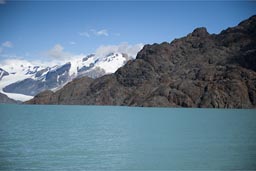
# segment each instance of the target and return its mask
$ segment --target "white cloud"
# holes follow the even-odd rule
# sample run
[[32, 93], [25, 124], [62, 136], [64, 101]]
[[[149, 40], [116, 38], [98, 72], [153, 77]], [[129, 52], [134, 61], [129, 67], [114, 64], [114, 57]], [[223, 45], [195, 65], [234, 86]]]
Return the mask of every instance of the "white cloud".
[[95, 54], [99, 56], [104, 56], [110, 53], [117, 52], [121, 53], [125, 53], [134, 58], [135, 58], [138, 52], [143, 48], [143, 44], [141, 43], [133, 45], [129, 45], [128, 43], [122, 43], [118, 45], [105, 45], [101, 46], [96, 50]]
[[99, 36], [108, 36], [109, 35], [107, 30], [106, 29], [98, 30], [99, 31], [92, 29], [91, 30], [91, 31], [94, 35]]
[[0, 0], [0, 4], [6, 4], [6, 0]]
[[[43, 58], [38, 58], [35, 60], [27, 60], [28, 56], [19, 56], [7, 54], [1, 55], [1, 56], [3, 60], [0, 61], [0, 67], [5, 66], [12, 66], [29, 65], [33, 66], [35, 65], [44, 67], [49, 66], [51, 67], [57, 65], [62, 65], [66, 63], [67, 62], [79, 60], [86, 56], [85, 54], [73, 54], [68, 52], [64, 50], [64, 48], [61, 44], [57, 44], [49, 50], [41, 54]], [[142, 49], [143, 45], [142, 43], [132, 45], [127, 43], [120, 43], [122, 44], [114, 45], [104, 45], [97, 48], [95, 52], [96, 56], [101, 57], [108, 55], [110, 53], [124, 53], [128, 54], [128, 56], [135, 58], [138, 52]], [[47, 57], [49, 58], [44, 58]]]
[[87, 32], [80, 32], [78, 33], [80, 36], [84, 36], [89, 38], [90, 36], [91, 35]]
[[29, 66], [33, 65], [31, 64], [32, 63], [24, 59], [21, 59], [21, 57], [15, 56], [11, 56], [11, 58], [10, 59], [6, 59], [2, 61], [1, 62], [0, 67], [3, 68], [8, 71], [10, 67], [11, 68], [17, 68], [17, 66], [22, 66], [20, 65]]
[[66, 63], [66, 62], [70, 62], [70, 59], [81, 59], [85, 56], [83, 55], [84, 54], [80, 55], [73, 56], [67, 59], [55, 59], [51, 58], [50, 60], [46, 59], [28, 60], [26, 58], [19, 56], [14, 55], [10, 56], [7, 56], [9, 57], [0, 61], [0, 68], [2, 68], [8, 71], [11, 69], [9, 68], [18, 68], [22, 65], [26, 67], [31, 66], [51, 67], [58, 65], [62, 65]]
[[96, 30], [92, 30], [93, 33], [98, 36], [108, 36], [109, 34], [108, 35], [108, 30], [104, 29], [97, 31]]
[[44, 55], [45, 55], [51, 58], [58, 59], [63, 59], [71, 57], [72, 55], [71, 53], [67, 52], [64, 51], [64, 47], [60, 44], [55, 44], [53, 48], [45, 52]]
[[9, 48], [13, 47], [13, 43], [10, 41], [6, 41], [2, 43], [2, 46], [5, 47]]
[[105, 37], [109, 36], [108, 30], [107, 29], [103, 29], [99, 30], [91, 29], [88, 33], [87, 31], [85, 32], [81, 32], [77, 33], [81, 36], [84, 36], [88, 38], [92, 36], [107, 36]]

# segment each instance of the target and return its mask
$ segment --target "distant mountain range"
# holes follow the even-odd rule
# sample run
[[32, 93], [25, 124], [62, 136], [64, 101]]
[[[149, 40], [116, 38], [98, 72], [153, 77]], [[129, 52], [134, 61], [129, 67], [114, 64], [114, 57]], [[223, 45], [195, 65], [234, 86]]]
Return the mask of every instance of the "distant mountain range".
[[[256, 15], [252, 17], [242, 22], [238, 26], [225, 29], [219, 34], [209, 34], [205, 28], [197, 28], [193, 32], [182, 38], [173, 40], [171, 43], [165, 42], [160, 44], [146, 45], [137, 55], [136, 59], [128, 62], [114, 73], [94, 79], [87, 77], [78, 78], [69, 83], [59, 90], [55, 92], [47, 91], [41, 93], [26, 103], [33, 104], [77, 104], [102, 105], [152, 106], [194, 107], [231, 108], [256, 108]], [[65, 68], [70, 67], [67, 63]]]
[[50, 90], [55, 91], [61, 88], [66, 84], [71, 81], [75, 78], [79, 78], [85, 76], [93, 78], [97, 78], [101, 76], [115, 72], [119, 67], [123, 66], [126, 62], [135, 57], [128, 56], [128, 54], [122, 53], [117, 53], [113, 52], [105, 56], [96, 56], [95, 54], [91, 54], [80, 59], [75, 59], [62, 65], [48, 66], [40, 66], [36, 65], [34, 66], [25, 62], [18, 65], [5, 65], [0, 68], [0, 88], [2, 93], [9, 95], [17, 99], [17, 96], [21, 96], [27, 100], [31, 98], [35, 95], [45, 90]]

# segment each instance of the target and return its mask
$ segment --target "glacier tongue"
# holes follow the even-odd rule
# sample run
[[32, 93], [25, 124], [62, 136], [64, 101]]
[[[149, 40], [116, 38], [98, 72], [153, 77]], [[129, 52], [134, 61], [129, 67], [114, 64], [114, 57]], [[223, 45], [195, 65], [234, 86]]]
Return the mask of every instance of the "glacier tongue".
[[10, 98], [15, 100], [22, 101], [22, 102], [27, 101], [33, 98], [35, 96], [30, 96], [22, 94], [12, 93], [8, 93], [1, 91], [0, 92], [1, 93], [2, 93], [6, 95]]

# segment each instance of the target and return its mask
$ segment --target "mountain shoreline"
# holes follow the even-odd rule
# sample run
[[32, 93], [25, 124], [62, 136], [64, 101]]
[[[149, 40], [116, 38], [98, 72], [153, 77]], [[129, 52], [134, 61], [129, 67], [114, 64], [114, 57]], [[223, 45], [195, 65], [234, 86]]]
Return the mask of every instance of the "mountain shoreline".
[[0, 92], [0, 104], [20, 104], [23, 102], [16, 100], [15, 100], [11, 98], [10, 98], [6, 95]]
[[103, 76], [99, 78], [93, 79], [86, 77], [79, 78], [69, 83], [55, 93], [51, 91], [44, 91], [25, 103], [28, 104], [50, 104], [105, 105], [159, 107], [226, 108], [256, 108], [256, 16], [253, 16], [248, 19], [235, 26], [222, 31], [220, 34], [208, 34], [206, 27], [197, 28], [191, 33], [184, 37], [174, 40], [170, 43], [164, 42], [160, 44], [146, 45], [143, 48], [137, 55], [136, 59], [129, 61], [122, 67], [118, 69], [115, 73]]

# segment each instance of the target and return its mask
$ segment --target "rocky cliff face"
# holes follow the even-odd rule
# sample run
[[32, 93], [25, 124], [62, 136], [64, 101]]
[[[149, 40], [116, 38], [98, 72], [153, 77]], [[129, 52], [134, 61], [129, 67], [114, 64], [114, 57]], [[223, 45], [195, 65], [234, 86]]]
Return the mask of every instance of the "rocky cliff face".
[[17, 101], [10, 98], [6, 95], [1, 93], [0, 94], [0, 104], [16, 104], [21, 102], [19, 101]]
[[9, 75], [10, 74], [1, 68], [0, 69], [0, 80], [5, 76]]
[[48, 93], [47, 97], [39, 95], [26, 103], [35, 104], [79, 104], [102, 105], [154, 106], [194, 107], [233, 108], [256, 108], [256, 16], [252, 16], [235, 27], [226, 29], [219, 34], [209, 34], [205, 28], [198, 28], [184, 38], [176, 39], [170, 43], [166, 42], [160, 44], [146, 45], [138, 54], [135, 60], [130, 61], [124, 66], [119, 69], [113, 74], [107, 75], [94, 80], [86, 78], [81, 78], [68, 84], [62, 89], [55, 93]]

